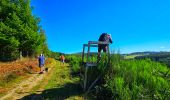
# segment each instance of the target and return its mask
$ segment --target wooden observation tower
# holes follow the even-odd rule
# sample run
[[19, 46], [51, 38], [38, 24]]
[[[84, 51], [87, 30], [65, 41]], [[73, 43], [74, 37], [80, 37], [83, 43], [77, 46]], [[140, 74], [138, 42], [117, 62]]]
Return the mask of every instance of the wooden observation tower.
[[[106, 52], [108, 55], [108, 59], [110, 59], [110, 54], [109, 43], [105, 42], [95, 41], [89, 41], [88, 44], [84, 44], [83, 46], [82, 59], [82, 64], [80, 73], [82, 84], [81, 83], [83, 90], [84, 88], [84, 92], [88, 93], [98, 80], [100, 79], [101, 75], [98, 75], [93, 82], [90, 82], [89, 84], [88, 79], [90, 76], [88, 75], [88, 71], [90, 68], [97, 67], [97, 61], [95, 62], [91, 62], [90, 59], [90, 55], [95, 52], [90, 52], [91, 48], [91, 47], [95, 47], [98, 48], [98, 45], [102, 44], [104, 45], [108, 45], [107, 52]], [[97, 50], [96, 55], [98, 52]], [[87, 52], [86, 50], [87, 47]], [[86, 58], [86, 62], [85, 60]]]

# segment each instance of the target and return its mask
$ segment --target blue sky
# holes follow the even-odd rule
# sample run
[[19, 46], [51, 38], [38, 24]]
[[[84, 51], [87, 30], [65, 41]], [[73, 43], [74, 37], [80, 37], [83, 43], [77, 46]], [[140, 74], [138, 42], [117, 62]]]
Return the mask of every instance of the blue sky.
[[170, 1], [168, 0], [32, 0], [31, 6], [34, 6], [33, 14], [41, 18], [41, 24], [43, 28], [46, 32], [48, 45], [51, 51], [55, 51], [67, 53], [82, 52], [82, 45], [90, 40], [97, 41], [101, 33], [104, 32], [110, 33], [114, 42], [111, 46], [111, 49], [115, 51], [119, 50], [121, 54], [122, 53], [129, 53], [139, 51], [170, 51]]

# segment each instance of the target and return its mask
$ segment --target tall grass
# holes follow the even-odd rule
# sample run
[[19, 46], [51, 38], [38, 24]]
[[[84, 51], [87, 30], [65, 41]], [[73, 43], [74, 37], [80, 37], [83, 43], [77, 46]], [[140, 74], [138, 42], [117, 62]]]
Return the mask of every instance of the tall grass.
[[105, 87], [111, 94], [109, 99], [131, 100], [132, 98], [133, 100], [140, 99], [151, 99], [168, 100], [169, 97], [170, 99], [170, 85], [169, 81], [170, 77], [170, 74], [167, 74], [168, 70], [167, 66], [161, 64], [157, 62], [154, 62], [148, 59], [144, 60], [124, 60], [120, 59], [118, 55], [113, 55], [111, 58], [111, 60], [110, 67], [105, 76]]
[[74, 73], [79, 73], [81, 64], [81, 56], [77, 55], [67, 55], [66, 58], [66, 62], [68, 62], [70, 67], [71, 67], [71, 72]]
[[[81, 66], [82, 68], [82, 59], [81, 55], [67, 55], [66, 58], [66, 62], [68, 62], [71, 68], [72, 73], [79, 73], [80, 71]], [[97, 62], [97, 55], [91, 55], [88, 60], [90, 62]], [[87, 55], [85, 55], [84, 60], [84, 62], [87, 62]]]
[[[170, 97], [170, 74], [169, 70], [170, 70], [166, 65], [161, 64], [157, 62], [154, 62], [149, 59], [141, 60], [124, 60], [120, 55], [117, 54], [111, 55], [110, 60], [109, 62], [107, 55], [102, 55], [102, 57], [98, 63], [97, 67], [90, 67], [88, 71], [88, 87], [100, 74], [102, 77], [94, 87], [97, 88], [95, 94], [93, 91], [93, 96], [98, 99], [108, 99], [129, 100], [135, 100], [144, 99], [148, 100], [152, 99], [159, 100], [168, 100]], [[73, 68], [74, 72], [79, 71], [81, 62], [81, 58], [76, 56], [72, 56], [68, 59], [70, 59], [70, 64]], [[90, 61], [93, 62], [97, 61], [97, 56], [92, 56], [94, 57], [91, 57]], [[87, 60], [86, 58], [85, 61]]]

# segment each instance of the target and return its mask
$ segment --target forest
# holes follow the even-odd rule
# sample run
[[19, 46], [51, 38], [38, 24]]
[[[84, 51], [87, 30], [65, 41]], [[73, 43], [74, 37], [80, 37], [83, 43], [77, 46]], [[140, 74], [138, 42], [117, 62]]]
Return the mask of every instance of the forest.
[[49, 54], [49, 49], [48, 49], [46, 37], [45, 32], [41, 26], [40, 23], [40, 18], [32, 14], [33, 7], [30, 6], [30, 0], [1, 0], [0, 3], [1, 7], [0, 5], [0, 60], [5, 61], [15, 60], [23, 56], [24, 57], [28, 56], [30, 57], [34, 57], [41, 53], [43, 53], [47, 55]]

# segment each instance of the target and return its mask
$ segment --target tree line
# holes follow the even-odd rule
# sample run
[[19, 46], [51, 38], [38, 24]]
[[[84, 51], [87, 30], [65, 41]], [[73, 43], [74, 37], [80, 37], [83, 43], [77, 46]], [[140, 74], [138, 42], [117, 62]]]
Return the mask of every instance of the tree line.
[[14, 60], [18, 58], [23, 56], [27, 56], [32, 57], [38, 55], [39, 53], [43, 53], [47, 55], [49, 54], [49, 50], [47, 45], [45, 32], [40, 25], [40, 18], [32, 14], [32, 9], [34, 8], [30, 6], [30, 0], [0, 0], [0, 60]]
[[138, 56], [134, 58], [137, 59], [148, 59], [148, 58], [152, 60], [153, 61], [159, 62], [165, 64], [169, 67], [170, 67], [170, 52], [161, 52], [159, 53], [151, 54], [142, 56]]

